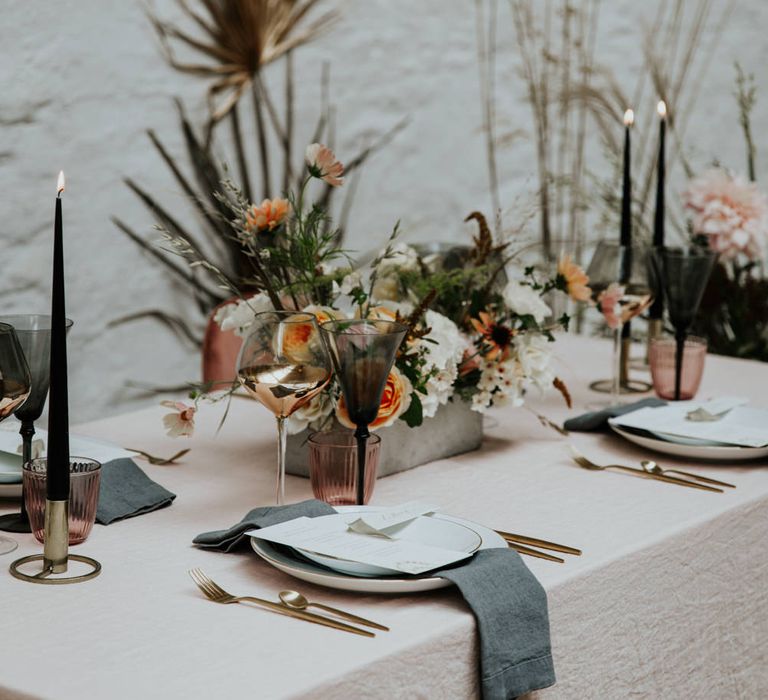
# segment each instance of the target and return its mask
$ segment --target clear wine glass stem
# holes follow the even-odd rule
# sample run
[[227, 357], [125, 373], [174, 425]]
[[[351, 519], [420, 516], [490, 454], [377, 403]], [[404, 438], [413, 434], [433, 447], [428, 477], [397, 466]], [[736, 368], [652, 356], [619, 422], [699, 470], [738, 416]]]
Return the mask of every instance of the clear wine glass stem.
[[285, 501], [285, 461], [287, 438], [285, 424], [285, 417], [277, 416], [278, 442], [278, 464], [276, 494], [276, 501], [277, 505], [284, 505]]
[[621, 357], [622, 335], [622, 323], [614, 331], [613, 358], [613, 372], [611, 390], [611, 405], [614, 406], [620, 404], [621, 384]]

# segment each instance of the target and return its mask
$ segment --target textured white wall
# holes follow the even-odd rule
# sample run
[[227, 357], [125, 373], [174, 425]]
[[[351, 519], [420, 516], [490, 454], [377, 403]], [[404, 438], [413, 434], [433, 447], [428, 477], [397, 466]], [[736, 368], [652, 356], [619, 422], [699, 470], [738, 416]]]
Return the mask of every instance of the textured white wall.
[[[120, 180], [131, 175], [169, 205], [182, 200], [143, 131], [154, 127], [174, 153], [182, 154], [171, 96], [181, 96], [196, 115], [202, 115], [204, 83], [174, 72], [164, 64], [139, 2], [120, 0], [7, 0], [3, 4], [0, 104], [0, 224], [2, 312], [46, 312], [49, 306], [51, 230], [56, 173], [66, 170], [65, 230], [67, 249], [68, 310], [77, 323], [70, 337], [71, 393], [73, 421], [125, 411], [145, 401], [123, 387], [127, 379], [166, 384], [197, 377], [199, 360], [195, 352], [182, 346], [163, 329], [149, 321], [109, 329], [109, 320], [153, 305], [181, 313], [190, 303], [108, 220], [115, 213], [150, 237], [151, 218]], [[364, 170], [350, 226], [350, 247], [366, 250], [382, 242], [396, 219], [401, 217], [409, 240], [465, 237], [462, 218], [471, 208], [489, 209], [476, 58], [474, 2], [467, 0], [367, 0], [345, 3], [343, 19], [331, 33], [297, 53], [300, 143], [309, 138], [317, 107], [317, 79], [322, 61], [331, 61], [333, 100], [337, 106], [337, 152], [343, 160], [374, 134], [409, 114], [409, 127]], [[762, 0], [739, 0], [708, 74], [689, 141], [698, 147], [693, 159], [700, 165], [715, 155], [742, 170], [743, 150], [732, 92], [734, 59], [757, 74], [759, 89], [767, 88], [762, 69], [768, 62], [768, 4]], [[656, 4], [616, 0], [602, 5], [598, 58], [631, 86], [641, 58], [641, 21], [649, 22]], [[499, 10], [499, 128], [530, 131], [531, 120], [517, 66], [509, 8], [503, 1]], [[499, 152], [504, 204], [511, 207], [516, 195], [535, 189], [532, 140], [524, 139]], [[768, 115], [768, 96], [760, 92], [754, 130], [760, 143]], [[155, 1], [162, 16], [178, 14], [171, 0]], [[768, 173], [766, 160], [758, 160], [759, 175]]]

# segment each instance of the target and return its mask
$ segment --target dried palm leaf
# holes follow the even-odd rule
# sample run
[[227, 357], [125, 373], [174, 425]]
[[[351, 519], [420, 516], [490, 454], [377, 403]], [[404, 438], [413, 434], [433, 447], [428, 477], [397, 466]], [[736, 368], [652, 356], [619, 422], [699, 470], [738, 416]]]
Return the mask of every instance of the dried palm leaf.
[[[164, 20], [150, 12], [149, 17], [158, 34], [167, 62], [177, 70], [213, 80], [208, 90], [208, 96], [212, 122], [218, 121], [229, 113], [247, 88], [252, 86], [262, 68], [299, 46], [308, 42], [330, 27], [337, 17], [336, 11], [329, 11], [308, 22], [307, 15], [323, 0], [194, 0], [176, 0], [182, 11], [197, 27], [198, 35]], [[174, 42], [203, 56], [208, 61], [203, 63], [184, 62], [177, 57]]]

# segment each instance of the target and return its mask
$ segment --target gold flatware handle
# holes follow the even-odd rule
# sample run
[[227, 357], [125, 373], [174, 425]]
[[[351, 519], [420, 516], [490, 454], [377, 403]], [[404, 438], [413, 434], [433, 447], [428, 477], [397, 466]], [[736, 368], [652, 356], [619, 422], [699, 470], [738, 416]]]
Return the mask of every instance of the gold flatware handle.
[[293, 609], [281, 604], [251, 596], [236, 596], [237, 602], [251, 602], [279, 613], [314, 623], [356, 634], [369, 637], [375, 637], [375, 634], [366, 630], [360, 629], [351, 625], [316, 614]]
[[678, 474], [707, 483], [730, 488], [736, 488], [736, 486], [732, 484], [707, 477], [679, 470], [671, 469], [666, 469], [665, 472]]
[[641, 469], [629, 467], [622, 465], [606, 465], [605, 469], [616, 469], [642, 476], [644, 478], [650, 478], [674, 484], [688, 487], [712, 492], [723, 493], [722, 489], [712, 487], [682, 479], [676, 477], [672, 477], [664, 475], [654, 474]]
[[342, 617], [353, 622], [378, 629], [384, 631], [389, 631], [388, 627], [367, 619], [327, 605], [320, 603], [313, 602], [309, 604], [311, 606]]
[[530, 545], [541, 548], [577, 556], [581, 556], [583, 552], [579, 549], [540, 539], [516, 534], [498, 530], [495, 531], [508, 542], [519, 543], [526, 545]]
[[533, 549], [512, 542], [508, 542], [508, 547], [512, 548], [521, 555], [526, 555], [559, 563], [565, 563], [564, 559]]

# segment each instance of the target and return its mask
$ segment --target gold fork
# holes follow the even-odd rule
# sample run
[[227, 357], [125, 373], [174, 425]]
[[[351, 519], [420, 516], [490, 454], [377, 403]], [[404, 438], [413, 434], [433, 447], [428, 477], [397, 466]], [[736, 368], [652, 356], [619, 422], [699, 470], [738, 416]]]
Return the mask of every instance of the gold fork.
[[579, 453], [573, 446], [570, 446], [573, 460], [581, 467], [588, 470], [599, 471], [613, 469], [629, 473], [644, 478], [653, 479], [669, 483], [712, 492], [723, 493], [722, 489], [716, 488], [702, 484], [693, 482], [687, 480], [646, 471], [642, 469], [613, 464], [609, 465], [599, 465], [591, 461]]
[[251, 602], [280, 614], [367, 637], [375, 637], [375, 633], [355, 627], [351, 625], [315, 614], [291, 609], [281, 604], [251, 596], [234, 596], [226, 592], [199, 568], [195, 568], [188, 571], [191, 578], [208, 599], [216, 603], [227, 604], [246, 602]]

